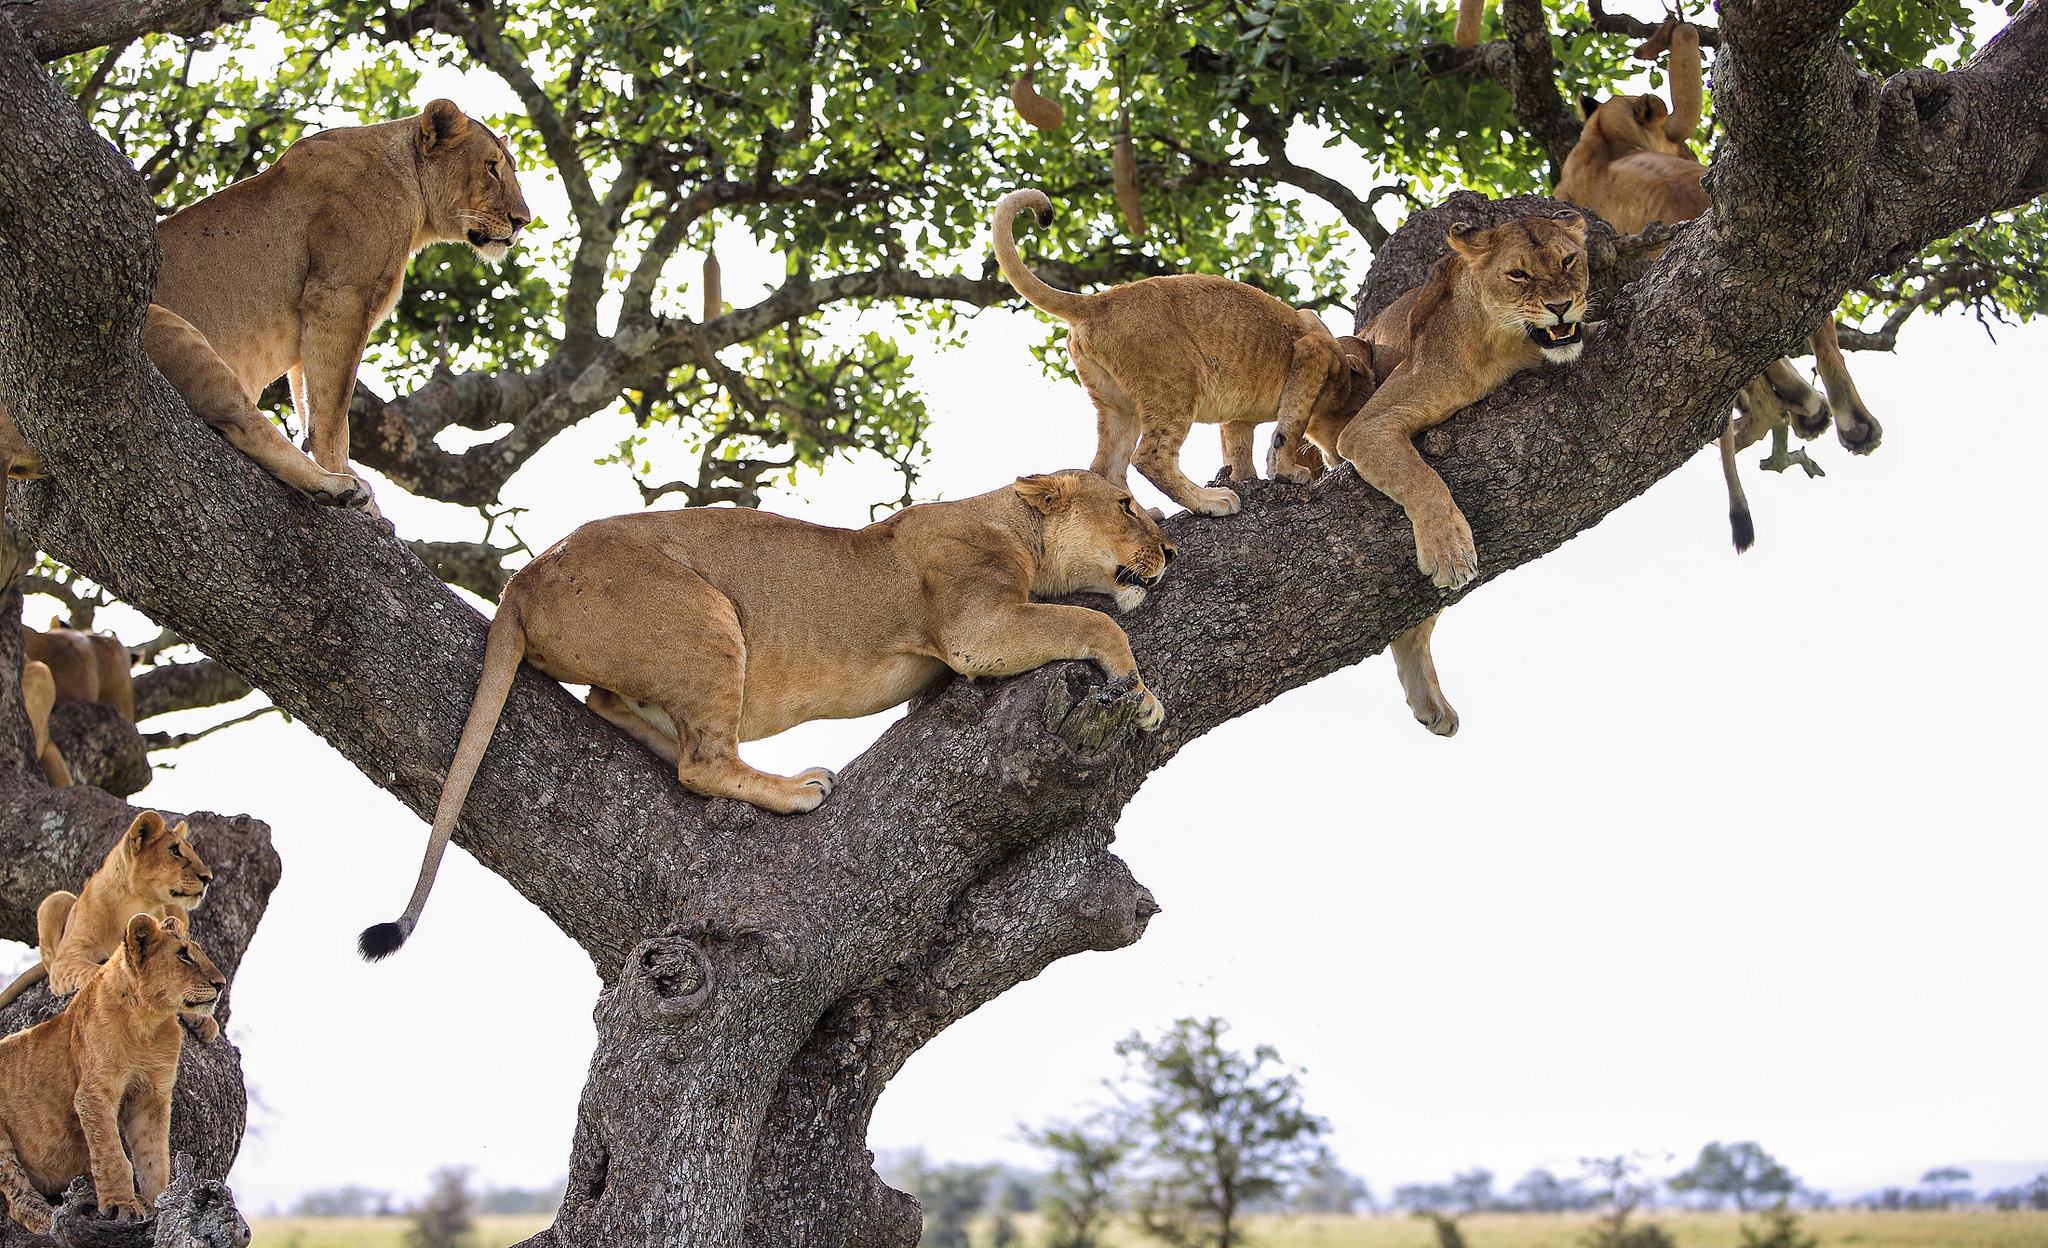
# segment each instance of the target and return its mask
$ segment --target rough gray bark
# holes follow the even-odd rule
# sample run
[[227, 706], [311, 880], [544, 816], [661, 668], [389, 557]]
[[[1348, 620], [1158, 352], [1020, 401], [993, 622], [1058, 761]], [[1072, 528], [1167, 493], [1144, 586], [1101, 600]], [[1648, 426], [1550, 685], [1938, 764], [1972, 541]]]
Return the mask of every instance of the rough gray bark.
[[[605, 983], [563, 1211], [538, 1241], [566, 1245], [911, 1245], [912, 1207], [875, 1178], [861, 1142], [873, 1100], [906, 1056], [956, 1018], [1065, 953], [1135, 940], [1155, 905], [1106, 847], [1123, 804], [1184, 743], [1284, 692], [1364, 658], [1454, 599], [1422, 579], [1402, 512], [1343, 468], [1308, 487], [1244, 482], [1239, 516], [1170, 522], [1181, 556], [1162, 590], [1123, 624], [1169, 718], [1151, 737], [1126, 731], [1131, 704], [1089, 667], [1065, 663], [1001, 683], [954, 682], [883, 734], [816, 813], [786, 819], [681, 793], [668, 770], [531, 671], [520, 677], [455, 837], [587, 950]], [[46, 548], [239, 671], [417, 812], [429, 814], [479, 672], [485, 626], [378, 520], [301, 501], [191, 418], [135, 350], [152, 260], [147, 203], [125, 164], [90, 135], [0, 28], [0, 394], [55, 476], [18, 489], [18, 514]], [[1725, 3], [1719, 105], [1730, 142], [1715, 172], [1716, 214], [1684, 226], [1640, 280], [1616, 293], [1577, 366], [1525, 374], [1442, 428], [1426, 446], [1474, 526], [1485, 579], [1553, 550], [1690, 457], [1718, 432], [1735, 389], [1810, 329], [1849, 285], [1961, 225], [2039, 194], [2048, 178], [2048, 100], [2039, 89], [2048, 22], [2035, 2], [1969, 67], [1878, 83], [1857, 77], [1832, 34], [1843, 3]], [[1428, 221], [1409, 226], [1418, 256], [1442, 236]]]
[[75, 783], [95, 786], [118, 797], [130, 797], [147, 786], [153, 775], [142, 737], [118, 712], [102, 703], [75, 701], [58, 702], [52, 710], [48, 726], [51, 737], [63, 754]]
[[137, 673], [135, 679], [135, 709], [138, 722], [172, 712], [238, 701], [254, 690], [243, 678], [211, 659], [181, 663], [164, 663]]
[[90, 49], [128, 41], [144, 33], [167, 32], [193, 38], [219, 26], [252, 18], [257, 8], [250, 0], [8, 0], [7, 11], [33, 54], [47, 61]]

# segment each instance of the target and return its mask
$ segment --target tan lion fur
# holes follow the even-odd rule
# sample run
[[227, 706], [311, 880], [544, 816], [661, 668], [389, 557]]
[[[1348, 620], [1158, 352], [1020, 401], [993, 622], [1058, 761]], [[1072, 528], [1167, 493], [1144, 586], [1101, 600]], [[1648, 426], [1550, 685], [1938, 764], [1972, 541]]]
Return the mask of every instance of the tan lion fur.
[[[1418, 454], [1412, 438], [1487, 394], [1512, 375], [1543, 362], [1568, 363], [1582, 351], [1586, 287], [1583, 217], [1567, 209], [1544, 216], [1527, 216], [1487, 230], [1458, 224], [1446, 236], [1451, 248], [1422, 286], [1399, 297], [1360, 331], [1378, 387], [1356, 416], [1311, 420], [1302, 434], [1331, 461], [1343, 457], [1371, 484], [1403, 505], [1415, 530], [1418, 564], [1439, 586], [1460, 587], [1476, 574], [1478, 559], [1470, 528], [1442, 479]], [[1438, 735], [1454, 735], [1460, 723], [1438, 684], [1430, 647], [1436, 616], [1397, 637], [1391, 647], [1408, 704], [1418, 720]], [[1297, 431], [1283, 421], [1275, 442], [1296, 437]]]
[[[46, 896], [37, 911], [38, 943], [42, 960], [0, 993], [0, 1006], [8, 1004], [34, 983], [48, 977], [52, 994], [62, 996], [77, 991], [118, 948], [127, 918], [137, 914], [184, 919], [201, 904], [213, 875], [191, 844], [185, 821], [168, 828], [159, 812], [141, 811], [77, 895], [60, 889]], [[201, 1024], [202, 1030], [215, 1027], [209, 1018]]]
[[[518, 186], [510, 150], [503, 140], [446, 100], [435, 100], [418, 117], [310, 134], [294, 143], [265, 171], [211, 195], [164, 221], [159, 229], [163, 259], [154, 300], [183, 319], [211, 348], [252, 404], [267, 384], [287, 374], [312, 457], [328, 479], [349, 474], [348, 408], [359, 363], [372, 329], [396, 306], [409, 256], [434, 242], [465, 241], [486, 260], [500, 260], [531, 215]], [[342, 488], [332, 483], [318, 492], [339, 498]]]
[[[993, 246], [1003, 274], [1026, 300], [1069, 325], [1068, 350], [1098, 415], [1098, 449], [1090, 470], [1122, 485], [1132, 465], [1182, 507], [1207, 516], [1237, 512], [1240, 499], [1231, 489], [1201, 487], [1181, 473], [1178, 452], [1194, 423], [1218, 423], [1232, 479], [1255, 478], [1252, 429], [1275, 419], [1299, 429], [1315, 418], [1349, 415], [1372, 388], [1371, 370], [1356, 339], [1347, 348], [1316, 319], [1251, 286], [1206, 274], [1150, 278], [1087, 295], [1053, 289], [1026, 267], [1015, 247], [1012, 222], [1029, 209], [1044, 226], [1052, 221], [1052, 203], [1041, 191], [1020, 189], [1001, 198], [993, 212]], [[1305, 482], [1312, 472], [1293, 458], [1298, 439], [1275, 458], [1275, 476]]]
[[[1700, 116], [1697, 33], [1679, 25], [1671, 45], [1674, 112], [1656, 94], [1581, 100], [1585, 123], [1579, 141], [1567, 159], [1555, 197], [1590, 208], [1623, 234], [1639, 232], [1655, 221], [1674, 225], [1706, 213], [1712, 206], [1703, 184], [1706, 170], [1686, 144]], [[1720, 453], [1729, 494], [1731, 523], [1738, 549], [1746, 549], [1754, 534], [1734, 455], [1782, 421], [1807, 440], [1819, 436], [1832, 421], [1842, 444], [1854, 454], [1867, 454], [1878, 445], [1883, 431], [1861, 400], [1840, 349], [1837, 325], [1829, 318], [1810, 337], [1809, 344], [1827, 391], [1824, 399], [1782, 358], [1745, 386], [1740, 402], [1748, 417], [1731, 423], [1720, 440]]]
[[74, 1177], [90, 1173], [104, 1215], [143, 1220], [168, 1181], [171, 1098], [183, 1036], [180, 1015], [211, 1016], [226, 983], [177, 915], [156, 919], [139, 912], [116, 928], [116, 953], [90, 977], [63, 1013], [0, 1041], [0, 1192], [14, 1221], [38, 1234], [50, 1231], [51, 1207]]
[[53, 617], [45, 633], [22, 627], [24, 656], [47, 665], [54, 682], [55, 700], [99, 702], [112, 708], [131, 724], [135, 719], [131, 653], [117, 638], [110, 635], [67, 627], [60, 617]]
[[21, 689], [25, 710], [30, 721], [37, 757], [47, 783], [53, 788], [71, 787], [73, 781], [66, 760], [49, 735], [48, 720], [57, 698], [56, 682], [48, 665], [33, 659], [25, 659], [21, 679]]
[[[898, 705], [954, 672], [970, 676], [1010, 676], [1063, 658], [1093, 661], [1113, 678], [1137, 678], [1137, 664], [1123, 631], [1099, 610], [1032, 601], [1081, 591], [1108, 594], [1127, 612], [1159, 581], [1176, 549], [1125, 488], [1092, 473], [1072, 470], [1021, 478], [1013, 485], [973, 498], [912, 506], [860, 530], [838, 529], [747, 509], [705, 508], [632, 514], [588, 523], [542, 553], [510, 579], [491, 626], [478, 689], [448, 772], [420, 878], [401, 920], [367, 929], [360, 944], [366, 958], [395, 952], [414, 928], [521, 661], [564, 683], [590, 685], [589, 706], [675, 767], [682, 787], [706, 797], [729, 797], [781, 814], [812, 810], [830, 793], [836, 777], [819, 767], [789, 778], [758, 771], [740, 760], [736, 747], [812, 719], [864, 717]], [[1164, 719], [1159, 701], [1140, 681], [1139, 725], [1151, 731]]]

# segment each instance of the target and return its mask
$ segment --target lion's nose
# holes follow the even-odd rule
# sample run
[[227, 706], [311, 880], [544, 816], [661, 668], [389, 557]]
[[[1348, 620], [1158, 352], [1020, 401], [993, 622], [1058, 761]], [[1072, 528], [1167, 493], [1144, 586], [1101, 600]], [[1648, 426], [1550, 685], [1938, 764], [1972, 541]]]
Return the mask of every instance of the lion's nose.
[[1561, 322], [1572, 305], [1570, 301], [1556, 303], [1545, 303], [1544, 306], [1554, 314]]
[[513, 214], [507, 214], [511, 225], [511, 231], [515, 233], [528, 224], [531, 218]]
[[205, 871], [198, 874], [198, 878], [202, 884], [209, 884], [215, 876], [209, 871]]
[[1177, 547], [1169, 542], [1160, 544], [1163, 564], [1170, 564], [1177, 555]]
[[217, 992], [225, 989], [226, 982], [223, 978], [215, 977], [209, 981]]

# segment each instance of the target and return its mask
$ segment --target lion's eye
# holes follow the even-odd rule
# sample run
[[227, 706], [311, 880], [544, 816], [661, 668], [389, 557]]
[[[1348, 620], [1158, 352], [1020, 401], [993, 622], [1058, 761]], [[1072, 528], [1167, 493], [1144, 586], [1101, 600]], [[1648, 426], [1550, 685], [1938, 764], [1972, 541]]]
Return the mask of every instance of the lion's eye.
[[188, 964], [196, 965], [188, 950], [181, 947], [178, 953], [179, 959]]
[[1132, 498], [1127, 497], [1120, 500], [1120, 505], [1122, 510], [1126, 515], [1135, 518], [1135, 512], [1133, 506]]
[[1567, 254], [1564, 258], [1562, 264], [1563, 269], [1568, 270], [1574, 267], [1578, 257], [1573, 254]]
[[170, 851], [173, 857], [182, 860], [184, 856], [180, 847], [174, 844], [170, 847]]
[[487, 172], [496, 180], [499, 176], [498, 169], [500, 164], [495, 160], [487, 162]]
[[1531, 277], [1525, 270], [1517, 269], [1508, 271], [1507, 276], [1516, 281], [1528, 281]]

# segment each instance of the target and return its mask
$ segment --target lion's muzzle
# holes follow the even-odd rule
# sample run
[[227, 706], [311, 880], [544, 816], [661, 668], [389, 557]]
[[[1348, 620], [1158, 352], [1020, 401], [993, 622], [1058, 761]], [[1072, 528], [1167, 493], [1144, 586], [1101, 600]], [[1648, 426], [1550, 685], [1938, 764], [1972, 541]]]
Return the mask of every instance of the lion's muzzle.
[[1583, 322], [1573, 321], [1544, 326], [1525, 322], [1526, 333], [1539, 348], [1554, 349], [1580, 344], [1584, 339]]

